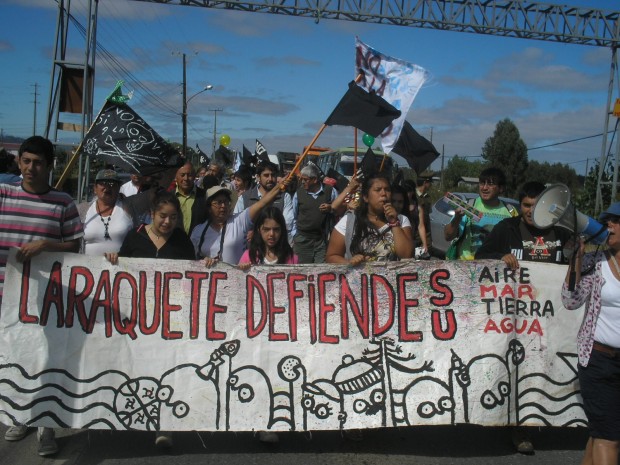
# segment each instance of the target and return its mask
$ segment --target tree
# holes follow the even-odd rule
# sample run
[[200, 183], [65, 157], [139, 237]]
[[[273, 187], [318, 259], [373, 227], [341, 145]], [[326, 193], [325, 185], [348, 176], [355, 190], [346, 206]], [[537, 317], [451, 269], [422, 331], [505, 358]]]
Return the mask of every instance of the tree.
[[506, 189], [504, 195], [510, 196], [514, 196], [517, 191], [519, 185], [523, 183], [525, 179], [525, 175], [528, 165], [528, 161], [527, 148], [525, 142], [521, 139], [517, 126], [509, 119], [507, 118], [497, 123], [493, 136], [487, 139], [482, 149], [482, 158], [489, 162], [490, 166], [502, 169], [506, 175], [507, 180]]
[[527, 177], [527, 181], [537, 181], [546, 184], [555, 184], [560, 183], [565, 184], [572, 192], [576, 192], [580, 189], [580, 184], [578, 176], [574, 169], [566, 164], [558, 163], [551, 164], [547, 162], [540, 162], [533, 160], [528, 163]]
[[448, 163], [443, 173], [444, 181], [444, 185], [447, 189], [451, 189], [457, 186], [458, 180], [462, 177], [473, 177], [477, 178], [484, 167], [482, 161], [468, 161], [466, 157], [460, 157], [456, 154]]
[[[578, 210], [592, 217], [595, 217], [596, 192], [598, 183], [599, 163], [598, 161], [590, 169], [586, 177], [584, 184], [584, 188], [576, 198], [575, 203]], [[602, 203], [604, 209], [611, 203], [611, 193], [612, 189], [610, 184], [603, 184], [601, 187]], [[610, 161], [604, 170], [601, 181], [604, 183], [613, 181], [613, 166]]]

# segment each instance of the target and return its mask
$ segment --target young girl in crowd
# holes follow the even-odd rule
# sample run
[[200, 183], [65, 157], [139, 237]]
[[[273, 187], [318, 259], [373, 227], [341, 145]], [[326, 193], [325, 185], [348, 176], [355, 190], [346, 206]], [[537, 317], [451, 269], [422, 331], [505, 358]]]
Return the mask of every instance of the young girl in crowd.
[[275, 207], [266, 207], [259, 215], [254, 226], [252, 238], [248, 249], [243, 254], [239, 262], [240, 268], [247, 269], [253, 264], [263, 264], [267, 265], [278, 264], [298, 264], [298, 258], [294, 253], [288, 241], [285, 219], [281, 211]]
[[148, 225], [142, 224], [136, 229], [131, 230], [125, 238], [118, 253], [105, 253], [106, 258], [113, 264], [118, 263], [118, 257], [151, 258], [182, 259], [193, 260], [195, 256], [193, 245], [188, 236], [182, 228], [177, 228], [177, 222], [180, 215], [180, 206], [179, 201], [173, 192], [162, 191], [155, 195], [151, 209], [152, 223]]
[[[239, 269], [247, 270], [253, 265], [298, 264], [298, 258], [293, 252], [292, 248], [289, 244], [285, 220], [281, 211], [277, 207], [269, 206], [262, 210], [258, 216], [254, 225], [252, 238], [250, 242], [249, 249], [244, 252], [239, 262]], [[274, 443], [279, 441], [277, 433], [270, 431], [261, 431], [258, 433], [259, 441], [267, 443]]]

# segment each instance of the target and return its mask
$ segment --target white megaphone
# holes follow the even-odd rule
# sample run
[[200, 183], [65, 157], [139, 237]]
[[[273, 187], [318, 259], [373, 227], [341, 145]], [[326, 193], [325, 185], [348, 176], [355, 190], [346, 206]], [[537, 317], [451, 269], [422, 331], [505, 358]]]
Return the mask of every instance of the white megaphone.
[[539, 195], [532, 210], [532, 219], [535, 226], [541, 229], [545, 229], [554, 226], [561, 227], [585, 236], [589, 242], [596, 244], [603, 244], [606, 240], [608, 233], [606, 227], [597, 221], [578, 211], [576, 209], [571, 201], [571, 194], [569, 188], [563, 184], [556, 184], [548, 187]]

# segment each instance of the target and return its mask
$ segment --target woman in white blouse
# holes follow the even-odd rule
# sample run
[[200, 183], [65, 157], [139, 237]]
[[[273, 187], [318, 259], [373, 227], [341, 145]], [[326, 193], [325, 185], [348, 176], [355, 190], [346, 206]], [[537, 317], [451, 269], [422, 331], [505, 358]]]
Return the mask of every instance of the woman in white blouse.
[[116, 172], [109, 169], [105, 169], [98, 172], [95, 179], [94, 192], [95, 196], [83, 220], [84, 226], [84, 243], [83, 252], [88, 255], [102, 255], [112, 252], [118, 252], [127, 233], [133, 226], [131, 218], [122, 207], [122, 201], [119, 195], [121, 181]]

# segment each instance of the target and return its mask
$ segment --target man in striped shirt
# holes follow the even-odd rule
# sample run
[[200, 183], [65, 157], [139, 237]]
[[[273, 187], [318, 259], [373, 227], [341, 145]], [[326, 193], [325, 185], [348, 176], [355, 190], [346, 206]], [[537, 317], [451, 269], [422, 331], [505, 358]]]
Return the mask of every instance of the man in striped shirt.
[[[51, 141], [39, 136], [33, 136], [23, 142], [19, 150], [18, 164], [23, 178], [21, 183], [0, 184], [0, 306], [2, 302], [6, 265], [10, 248], [18, 248], [16, 259], [21, 262], [27, 261], [44, 251], [55, 252], [78, 252], [83, 232], [83, 227], [75, 204], [70, 196], [54, 189], [49, 184], [49, 174], [53, 164], [54, 150]], [[44, 456], [55, 454], [58, 450], [53, 429], [40, 427], [38, 433], [39, 443], [38, 454]], [[16, 425], [9, 428], [5, 435], [5, 440], [14, 441], [22, 439], [28, 432], [27, 426]], [[16, 309], [0, 307], [2, 312], [18, 311]]]

